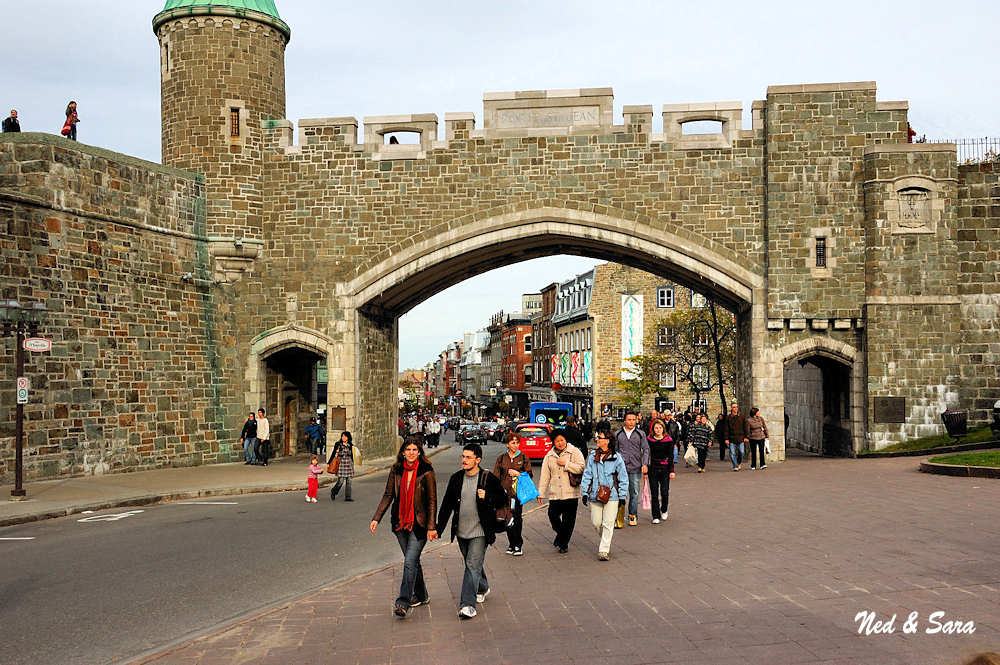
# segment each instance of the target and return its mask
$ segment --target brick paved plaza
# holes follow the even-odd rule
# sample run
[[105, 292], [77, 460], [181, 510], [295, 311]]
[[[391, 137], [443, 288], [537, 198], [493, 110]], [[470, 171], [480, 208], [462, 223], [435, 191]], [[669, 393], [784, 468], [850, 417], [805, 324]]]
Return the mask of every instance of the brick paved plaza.
[[[975, 651], [1000, 648], [1000, 481], [921, 475], [915, 458], [865, 461], [840, 459], [792, 458], [765, 471], [732, 473], [716, 460], [705, 476], [682, 471], [673, 485], [669, 521], [653, 527], [645, 514], [638, 527], [616, 531], [610, 563], [597, 562], [595, 534], [582, 510], [568, 556], [555, 553], [544, 510], [525, 517], [526, 556], [516, 559], [493, 547], [486, 557], [492, 592], [475, 620], [462, 622], [455, 616], [462, 566], [455, 544], [429, 547], [423, 560], [432, 602], [401, 622], [390, 615], [397, 587], [401, 564], [322, 591], [145, 661], [160, 665], [380, 663], [511, 664], [797, 663], [958, 664]], [[976, 622], [973, 635], [926, 635], [928, 614], [940, 610], [950, 619]], [[875, 610], [883, 620], [896, 613], [895, 634], [858, 636], [854, 616], [861, 610]], [[902, 624], [913, 611], [921, 613], [918, 633], [903, 635]], [[375, 538], [390, 538], [383, 525]]]

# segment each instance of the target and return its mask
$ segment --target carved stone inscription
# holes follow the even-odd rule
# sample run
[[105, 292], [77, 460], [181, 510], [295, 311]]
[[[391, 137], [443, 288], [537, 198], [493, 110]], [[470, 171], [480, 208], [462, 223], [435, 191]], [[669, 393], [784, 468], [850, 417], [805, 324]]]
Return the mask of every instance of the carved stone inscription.
[[915, 187], [911, 187], [898, 192], [899, 214], [898, 225], [906, 229], [918, 229], [927, 228], [931, 221], [931, 202], [928, 190]]
[[522, 127], [531, 128], [600, 125], [600, 114], [598, 106], [577, 106], [575, 107], [536, 108], [504, 109], [499, 109], [496, 116], [498, 128], [517, 128]]

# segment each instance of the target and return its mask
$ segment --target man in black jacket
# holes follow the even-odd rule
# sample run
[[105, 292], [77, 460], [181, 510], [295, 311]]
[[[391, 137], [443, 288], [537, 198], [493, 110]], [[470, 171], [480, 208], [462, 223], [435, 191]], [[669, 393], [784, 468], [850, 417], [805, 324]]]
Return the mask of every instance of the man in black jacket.
[[240, 443], [244, 446], [245, 460], [245, 464], [250, 465], [255, 459], [254, 451], [257, 440], [257, 425], [255, 417], [255, 413], [250, 411], [246, 422], [243, 427], [240, 438]]
[[581, 430], [578, 422], [575, 416], [571, 415], [566, 419], [566, 425], [564, 430], [563, 430], [568, 443], [579, 449], [582, 453], [585, 460], [587, 459], [588, 449], [585, 436]]
[[506, 505], [506, 495], [499, 480], [493, 475], [479, 466], [482, 460], [482, 448], [477, 444], [466, 444], [463, 449], [461, 460], [462, 468], [451, 476], [438, 516], [437, 525], [439, 532], [443, 532], [453, 512], [455, 517], [451, 530], [452, 542], [457, 536], [460, 549], [465, 561], [465, 567], [458, 613], [461, 619], [470, 619], [476, 616], [476, 603], [483, 603], [490, 590], [483, 567], [487, 545], [495, 543], [497, 528], [496, 510]]
[[18, 114], [16, 110], [11, 110], [10, 116], [2, 121], [2, 133], [17, 133], [21, 131], [18, 119]]

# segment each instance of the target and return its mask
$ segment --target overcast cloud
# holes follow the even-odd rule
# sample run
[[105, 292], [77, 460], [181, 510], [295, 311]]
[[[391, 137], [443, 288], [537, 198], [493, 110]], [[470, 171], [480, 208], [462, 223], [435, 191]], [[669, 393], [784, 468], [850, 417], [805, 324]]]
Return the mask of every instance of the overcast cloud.
[[[996, 48], [1000, 3], [990, 1], [914, 2], [646, 2], [528, 1], [486, 2], [347, 2], [324, 0], [277, 0], [278, 9], [293, 31], [286, 57], [288, 119], [431, 112], [474, 111], [481, 126], [483, 91], [613, 86], [619, 123], [621, 105], [743, 100], [747, 117], [751, 100], [763, 99], [768, 85], [866, 80], [877, 80], [879, 100], [909, 100], [913, 129], [933, 139], [1000, 135], [1000, 90]], [[150, 19], [164, 6], [162, 0], [33, 0], [5, 3], [0, 30], [0, 109], [18, 108], [24, 131], [59, 132], [68, 99], [79, 101], [81, 141], [159, 162], [159, 54]], [[595, 262], [565, 257], [519, 264], [463, 283], [414, 308], [401, 322], [401, 367], [422, 365], [462, 332], [483, 327], [491, 311], [519, 308], [519, 294], [584, 270]]]

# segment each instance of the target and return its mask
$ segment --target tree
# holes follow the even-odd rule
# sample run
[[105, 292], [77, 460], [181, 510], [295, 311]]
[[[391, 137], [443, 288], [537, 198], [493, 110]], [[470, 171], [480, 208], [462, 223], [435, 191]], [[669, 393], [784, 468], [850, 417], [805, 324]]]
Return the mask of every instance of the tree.
[[634, 368], [632, 377], [618, 381], [622, 402], [633, 407], [638, 406], [644, 396], [652, 394], [665, 398], [669, 392], [671, 366], [675, 371], [676, 388], [687, 385], [699, 401], [712, 390], [718, 390], [723, 410], [727, 408], [727, 390], [731, 395], [735, 384], [736, 350], [735, 316], [708, 300], [705, 307], [679, 310], [657, 319], [644, 344], [645, 353], [631, 358]]

